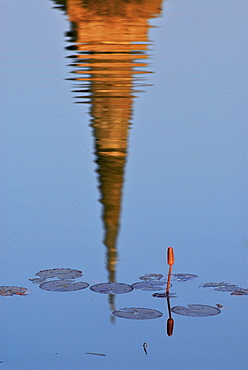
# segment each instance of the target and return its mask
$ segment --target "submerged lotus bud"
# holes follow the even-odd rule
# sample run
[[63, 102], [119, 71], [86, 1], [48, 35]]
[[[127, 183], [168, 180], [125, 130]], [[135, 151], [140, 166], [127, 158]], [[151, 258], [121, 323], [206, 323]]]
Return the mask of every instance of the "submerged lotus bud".
[[174, 252], [172, 247], [168, 247], [167, 254], [167, 261], [168, 265], [172, 266], [174, 263]]
[[167, 334], [168, 336], [172, 336], [173, 332], [174, 324], [174, 320], [171, 318], [170, 317], [167, 321]]

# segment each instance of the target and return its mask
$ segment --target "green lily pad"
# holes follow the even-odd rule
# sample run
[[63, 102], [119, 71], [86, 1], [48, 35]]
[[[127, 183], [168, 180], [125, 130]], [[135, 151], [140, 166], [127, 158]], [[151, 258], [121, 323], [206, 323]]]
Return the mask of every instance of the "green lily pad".
[[131, 285], [135, 289], [139, 289], [145, 291], [160, 291], [165, 289], [166, 283], [165, 281], [140, 281], [142, 282], [137, 282]]
[[33, 279], [28, 279], [34, 284], [42, 284], [40, 283], [45, 282], [46, 279], [44, 278], [31, 278]]
[[42, 270], [35, 274], [35, 275], [45, 279], [54, 278], [63, 279], [61, 280], [68, 279], [75, 279], [82, 276], [82, 271], [74, 269], [66, 268], [53, 268], [55, 269], [50, 269]]
[[115, 310], [111, 313], [115, 316], [127, 319], [146, 320], [151, 319], [155, 319], [161, 317], [163, 314], [159, 311], [151, 309], [145, 308], [136, 308], [131, 307], [133, 308], [122, 308], [118, 310]]
[[188, 307], [180, 306], [176, 306], [171, 309], [171, 311], [177, 314], [185, 316], [197, 317], [201, 317], [214, 316], [220, 313], [221, 312], [220, 309], [217, 308], [212, 306], [196, 304], [189, 304]]
[[141, 280], [147, 281], [148, 279], [148, 281], [155, 280], [159, 280], [164, 277], [163, 276], [162, 274], [153, 273], [149, 273], [151, 274], [146, 274], [138, 278]]
[[65, 292], [81, 290], [86, 288], [90, 285], [88, 283], [84, 282], [75, 282], [75, 283], [70, 280], [51, 280], [53, 281], [48, 281], [43, 283], [40, 285], [38, 286], [42, 289], [50, 291], [59, 292]]
[[204, 287], [202, 288], [209, 287], [215, 287], [213, 288], [220, 287], [229, 286], [230, 284], [231, 283], [219, 282], [210, 282], [208, 283], [202, 284], [198, 287]]
[[10, 296], [17, 295], [24, 296], [28, 294], [28, 289], [22, 287], [10, 286], [0, 286], [0, 296]]
[[242, 288], [240, 288], [235, 285], [229, 284], [231, 285], [220, 286], [214, 289], [215, 291], [230, 292], [240, 289]]
[[213, 287], [215, 291], [230, 292], [232, 292], [231, 295], [248, 295], [248, 289], [242, 288], [234, 284], [232, 284], [224, 282], [209, 282], [211, 283], [206, 283], [199, 286], [200, 287]]
[[230, 294], [233, 295], [248, 295], [248, 289], [245, 289], [241, 288], [237, 290], [235, 290]]
[[110, 282], [108, 283], [102, 283], [96, 284], [90, 287], [91, 290], [98, 293], [105, 294], [120, 294], [127, 293], [133, 290], [133, 287], [130, 285], [123, 283]]
[[186, 273], [175, 273], [177, 274], [172, 274], [172, 280], [179, 282], [186, 281], [193, 279], [198, 277], [198, 275]]

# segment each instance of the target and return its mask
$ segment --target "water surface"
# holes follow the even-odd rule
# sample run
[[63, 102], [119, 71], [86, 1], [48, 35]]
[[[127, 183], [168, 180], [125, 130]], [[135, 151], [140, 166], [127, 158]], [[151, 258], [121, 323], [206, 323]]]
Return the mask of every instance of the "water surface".
[[[199, 288], [200, 284], [211, 282], [224, 282], [247, 288], [247, 55], [247, 5], [245, 1], [208, 1], [203, 4], [193, 1], [155, 1], [105, 2], [104, 8], [94, 1], [15, 1], [0, 3], [2, 16], [1, 101], [1, 278], [0, 285], [26, 287], [31, 292], [26, 296], [1, 297], [1, 368], [6, 369], [163, 369], [168, 366], [173, 369], [247, 369], [247, 296], [236, 296], [209, 288]], [[171, 306], [185, 306], [189, 304], [222, 305], [221, 314], [211, 317], [188, 317], [172, 314], [174, 321], [173, 336], [167, 336], [166, 327], [168, 316], [166, 300], [152, 297], [153, 292], [133, 290], [126, 294], [99, 294], [87, 288], [69, 292], [46, 291], [30, 281], [40, 269], [69, 268], [81, 270], [84, 276], [75, 280], [94, 284], [112, 282], [134, 284], [145, 273], [167, 274], [166, 252], [168, 246], [174, 246], [175, 262], [172, 272], [197, 274], [198, 278], [183, 282], [172, 282], [171, 290], [177, 297], [170, 300]], [[164, 316], [151, 320], [130, 320], [112, 316], [111, 311], [129, 307], [147, 308], [160, 311]], [[148, 344], [146, 354], [143, 344]]]

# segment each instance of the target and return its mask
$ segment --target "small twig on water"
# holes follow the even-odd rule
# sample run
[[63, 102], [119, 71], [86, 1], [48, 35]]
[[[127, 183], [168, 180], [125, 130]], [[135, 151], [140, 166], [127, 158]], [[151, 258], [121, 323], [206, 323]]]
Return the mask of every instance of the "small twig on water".
[[86, 352], [86, 354], [95, 355], [102, 356], [106, 356], [106, 354], [96, 353]]
[[143, 344], [144, 353], [145, 351], [146, 355], [148, 354], [147, 349], [148, 345], [145, 341]]

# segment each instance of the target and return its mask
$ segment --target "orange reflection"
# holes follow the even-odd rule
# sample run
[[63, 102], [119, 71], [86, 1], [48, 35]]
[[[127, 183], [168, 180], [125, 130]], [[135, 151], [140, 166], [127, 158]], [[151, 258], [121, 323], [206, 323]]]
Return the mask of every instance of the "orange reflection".
[[[117, 241], [119, 231], [124, 173], [128, 148], [128, 133], [131, 122], [133, 99], [140, 88], [144, 85], [142, 76], [149, 72], [142, 69], [147, 67], [146, 58], [147, 60], [149, 20], [161, 14], [161, 6], [162, 0], [86, 0], [53, 0], [67, 15], [71, 28], [67, 35], [72, 44], [66, 49], [75, 51], [75, 55], [70, 55], [73, 77], [69, 79], [75, 82], [74, 94], [78, 103], [90, 103], [91, 125], [95, 142], [95, 151], [101, 201], [103, 206], [102, 217], [105, 233], [103, 241], [106, 247], [106, 264], [108, 272], [108, 281], [113, 283], [116, 279]], [[114, 309], [114, 300], [111, 296], [111, 308]]]
[[148, 65], [143, 61], [147, 58], [149, 23], [149, 19], [159, 15], [161, 11], [161, 0], [107, 0], [103, 1], [91, 0], [69, 0], [65, 1], [56, 1], [66, 13], [71, 24], [71, 29], [68, 35], [73, 45], [68, 48], [76, 51], [75, 55], [71, 56], [74, 77], [70, 80], [76, 81], [76, 99], [81, 103], [90, 102], [91, 126], [93, 130], [97, 168], [99, 176], [99, 186], [103, 208], [102, 216], [105, 232], [104, 243], [107, 248], [106, 263], [109, 274], [108, 281], [115, 281], [115, 269], [117, 253], [116, 244], [119, 229], [123, 182], [128, 145], [128, 130], [131, 122], [133, 100], [136, 88], [142, 86], [141, 75], [148, 72], [141, 69]]

